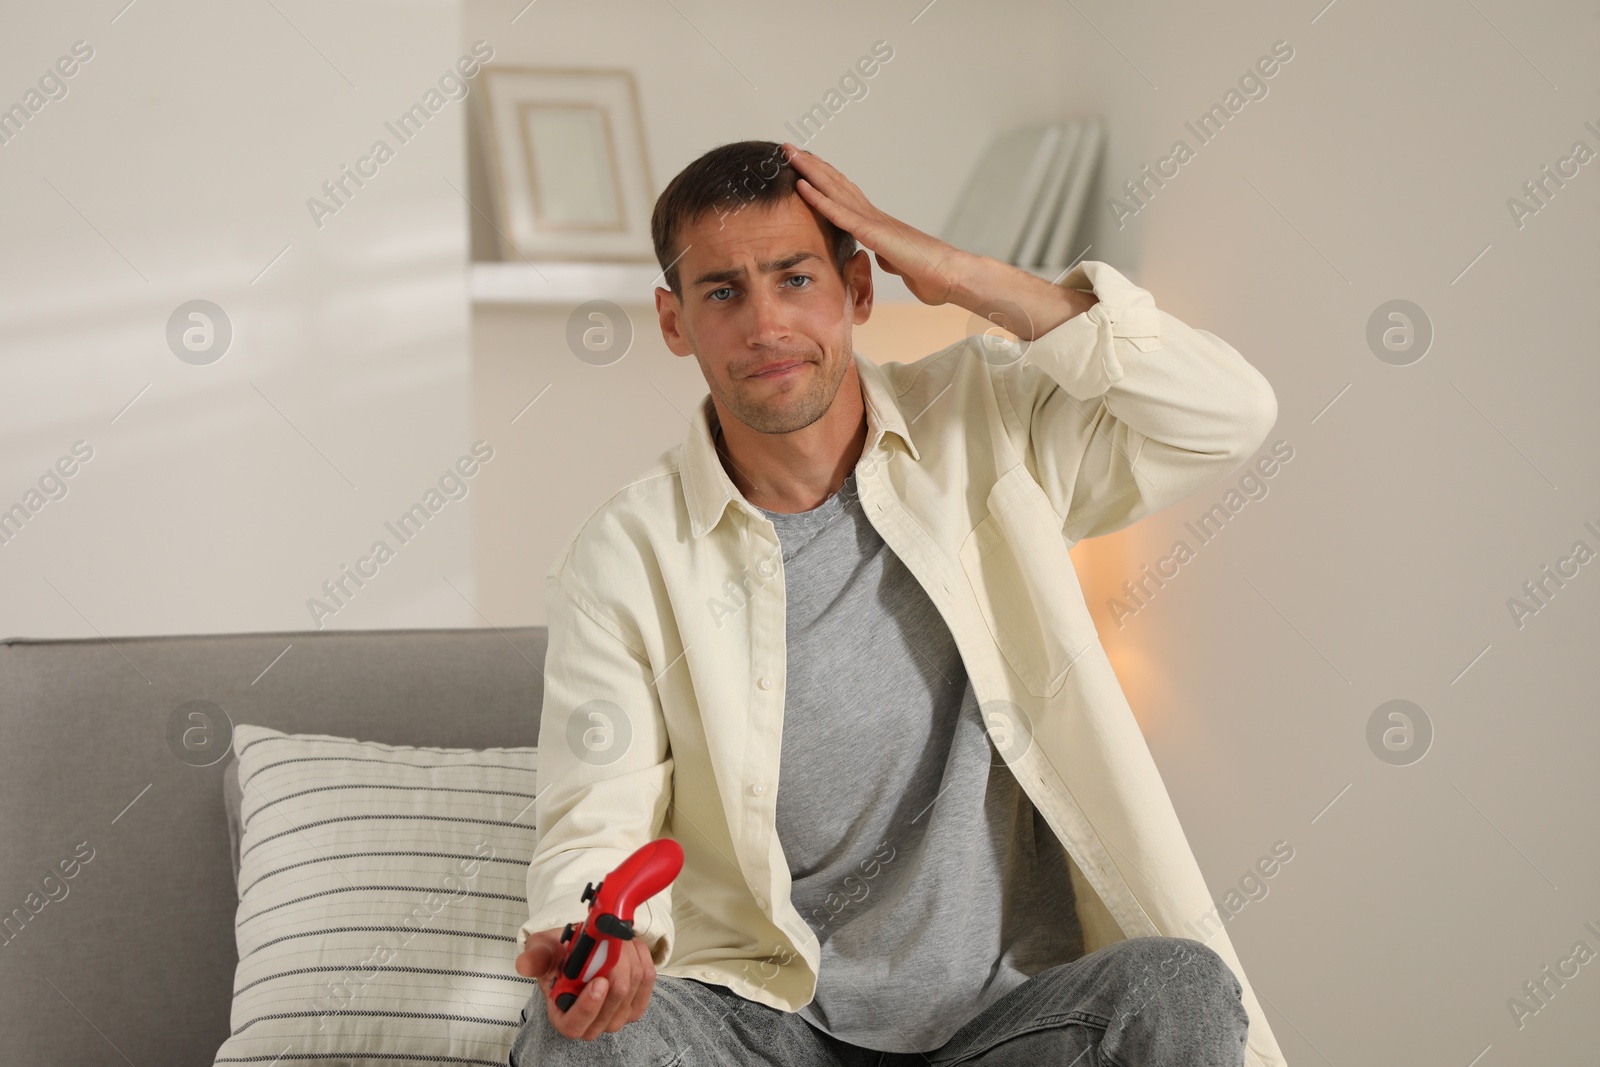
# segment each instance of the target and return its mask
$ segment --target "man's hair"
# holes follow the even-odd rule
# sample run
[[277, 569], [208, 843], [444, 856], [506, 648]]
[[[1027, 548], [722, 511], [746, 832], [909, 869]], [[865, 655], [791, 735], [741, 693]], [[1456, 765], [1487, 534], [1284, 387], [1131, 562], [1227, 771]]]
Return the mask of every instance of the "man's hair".
[[[682, 251], [677, 246], [681, 232], [709, 211], [725, 217], [752, 205], [770, 206], [798, 193], [795, 184], [798, 174], [784, 158], [782, 145], [773, 141], [747, 140], [716, 146], [689, 164], [672, 179], [655, 203], [651, 223], [654, 250], [670, 290], [682, 300], [677, 259]], [[845, 265], [858, 249], [854, 237], [817, 212], [817, 217], [832, 252], [835, 267], [842, 280]]]

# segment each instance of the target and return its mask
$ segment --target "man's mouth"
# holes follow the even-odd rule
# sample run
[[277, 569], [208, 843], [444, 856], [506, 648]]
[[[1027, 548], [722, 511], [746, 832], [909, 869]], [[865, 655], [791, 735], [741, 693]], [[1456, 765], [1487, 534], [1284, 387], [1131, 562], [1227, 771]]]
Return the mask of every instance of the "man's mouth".
[[754, 378], [770, 379], [782, 377], [806, 365], [807, 361], [803, 360], [786, 360], [770, 364], [764, 369], [748, 376]]

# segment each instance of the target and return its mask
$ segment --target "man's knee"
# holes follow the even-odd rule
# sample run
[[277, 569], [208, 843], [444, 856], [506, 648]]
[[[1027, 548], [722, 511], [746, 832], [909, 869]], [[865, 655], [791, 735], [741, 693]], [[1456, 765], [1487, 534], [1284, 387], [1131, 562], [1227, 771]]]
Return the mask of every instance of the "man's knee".
[[1235, 974], [1223, 958], [1207, 944], [1193, 938], [1151, 935], [1129, 938], [1112, 944], [1121, 954], [1123, 967], [1134, 974], [1147, 976], [1152, 982], [1170, 983], [1176, 982], [1185, 987], [1202, 988], [1214, 987], [1237, 999], [1242, 993], [1242, 988]]
[[1249, 1019], [1241, 1001], [1242, 986], [1231, 968], [1215, 950], [1193, 938], [1145, 935], [1120, 942], [1115, 967], [1123, 995], [1102, 1050], [1119, 1062], [1162, 1064], [1240, 1064], [1243, 1059]]
[[1185, 966], [1190, 971], [1192, 981], [1202, 986], [1208, 986], [1222, 993], [1224, 997], [1237, 1001], [1242, 997], [1242, 986], [1232, 969], [1216, 951], [1204, 942], [1187, 937], [1173, 937], [1166, 940], [1180, 942], [1187, 955]]

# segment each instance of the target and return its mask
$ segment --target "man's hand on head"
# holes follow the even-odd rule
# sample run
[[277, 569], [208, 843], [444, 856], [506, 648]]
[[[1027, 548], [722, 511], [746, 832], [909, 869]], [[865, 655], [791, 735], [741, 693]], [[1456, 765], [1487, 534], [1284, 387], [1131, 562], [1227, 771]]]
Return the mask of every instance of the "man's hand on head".
[[785, 158], [801, 175], [796, 188], [808, 204], [875, 254], [880, 268], [903, 279], [908, 290], [921, 301], [935, 306], [953, 301], [961, 287], [961, 276], [972, 256], [946, 242], [895, 219], [871, 204], [859, 188], [828, 162], [788, 142], [782, 142]]
[[643, 937], [621, 942], [619, 958], [608, 973], [586, 985], [577, 999], [564, 1013], [555, 1004], [550, 992], [564, 951], [560, 938], [561, 928], [531, 933], [515, 963], [518, 974], [536, 979], [552, 1026], [565, 1037], [591, 1041], [604, 1032], [616, 1032], [623, 1026], [642, 1017], [647, 1007], [656, 976], [652, 955]]
[[908, 290], [922, 302], [934, 305], [953, 303], [990, 320], [1028, 342], [1099, 302], [1096, 293], [1065, 288], [1004, 261], [964, 251], [895, 219], [871, 204], [858, 187], [830, 164], [788, 142], [782, 142], [785, 158], [801, 175], [795, 187], [806, 202], [876, 255], [879, 267], [902, 278]]

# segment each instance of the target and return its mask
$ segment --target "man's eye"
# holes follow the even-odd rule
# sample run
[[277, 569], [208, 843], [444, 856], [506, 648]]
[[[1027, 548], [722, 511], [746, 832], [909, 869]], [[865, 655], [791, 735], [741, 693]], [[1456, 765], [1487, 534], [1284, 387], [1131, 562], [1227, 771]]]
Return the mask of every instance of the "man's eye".
[[[790, 286], [795, 289], [808, 288], [814, 280], [811, 276], [802, 274], [786, 277], [781, 284], [785, 285], [789, 282], [799, 280], [809, 284], [801, 286]], [[717, 293], [735, 293], [733, 287], [724, 286], [707, 293], [706, 298], [712, 302], [728, 302], [728, 299], [718, 299]]]

